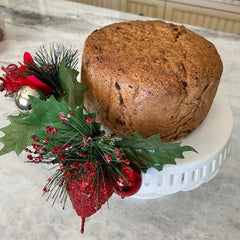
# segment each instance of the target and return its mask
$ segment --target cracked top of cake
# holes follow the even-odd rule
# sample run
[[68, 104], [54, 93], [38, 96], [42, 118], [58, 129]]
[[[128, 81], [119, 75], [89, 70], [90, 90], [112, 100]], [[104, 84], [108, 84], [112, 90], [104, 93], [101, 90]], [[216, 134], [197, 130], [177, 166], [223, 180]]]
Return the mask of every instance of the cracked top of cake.
[[154, 134], [160, 133], [161, 138], [166, 141], [171, 141], [186, 136], [200, 125], [207, 115], [217, 90], [223, 67], [219, 54], [213, 44], [207, 40], [182, 26], [170, 24], [158, 20], [154, 21], [134, 21], [112, 24], [94, 32], [86, 39], [82, 59], [82, 81], [89, 86], [85, 96], [85, 103], [91, 111], [97, 111], [103, 124], [110, 128], [115, 133], [130, 136], [137, 130], [146, 138]]

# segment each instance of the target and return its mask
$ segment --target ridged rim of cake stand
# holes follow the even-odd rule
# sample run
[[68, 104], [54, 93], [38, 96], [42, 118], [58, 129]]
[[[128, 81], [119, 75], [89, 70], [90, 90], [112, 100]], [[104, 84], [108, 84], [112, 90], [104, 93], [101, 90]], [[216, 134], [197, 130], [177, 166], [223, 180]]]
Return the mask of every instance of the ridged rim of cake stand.
[[193, 132], [185, 138], [178, 141], [183, 143], [180, 145], [189, 145], [195, 148], [199, 153], [189, 152], [184, 153], [185, 159], [176, 159], [176, 165], [164, 165], [162, 171], [158, 171], [153, 168], [148, 169], [147, 172], [142, 174], [143, 180], [140, 190], [134, 195], [131, 197], [141, 199], [149, 199], [158, 198], [169, 194], [173, 194], [180, 191], [190, 191], [211, 180], [218, 172], [224, 161], [229, 157], [231, 150], [231, 139], [233, 124], [233, 119], [231, 110], [229, 106], [221, 95], [217, 94], [206, 118], [202, 124]]

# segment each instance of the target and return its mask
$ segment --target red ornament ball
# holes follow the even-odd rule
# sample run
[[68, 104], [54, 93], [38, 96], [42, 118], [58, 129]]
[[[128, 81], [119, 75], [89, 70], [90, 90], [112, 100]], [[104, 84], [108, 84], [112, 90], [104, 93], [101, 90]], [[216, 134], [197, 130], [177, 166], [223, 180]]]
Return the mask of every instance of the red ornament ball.
[[122, 197], [122, 198], [134, 195], [136, 193], [137, 193], [141, 186], [142, 182], [142, 174], [140, 169], [136, 164], [132, 163], [129, 163], [131, 164], [125, 166], [121, 166], [121, 170], [122, 174], [126, 180], [126, 181], [119, 175], [118, 174], [117, 180], [113, 188], [114, 192]]

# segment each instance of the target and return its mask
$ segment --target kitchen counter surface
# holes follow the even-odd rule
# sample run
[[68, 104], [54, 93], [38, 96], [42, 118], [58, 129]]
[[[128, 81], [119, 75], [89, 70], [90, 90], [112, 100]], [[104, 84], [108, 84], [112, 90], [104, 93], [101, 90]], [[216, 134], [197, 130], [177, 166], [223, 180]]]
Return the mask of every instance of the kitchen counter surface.
[[[23, 155], [17, 157], [13, 152], [0, 157], [0, 239], [7, 240], [28, 240], [63, 239], [74, 240], [78, 239], [93, 240], [121, 239], [132, 240], [158, 240], [162, 239], [171, 240], [240, 240], [240, 157], [238, 150], [240, 143], [240, 55], [240, 36], [229, 34], [188, 26], [192, 30], [214, 43], [221, 56], [224, 68], [218, 92], [225, 98], [232, 110], [234, 120], [231, 157], [223, 164], [218, 174], [209, 182], [204, 184], [192, 191], [182, 192], [152, 200], [139, 200], [132, 198], [122, 199], [115, 194], [97, 213], [86, 220], [85, 233], [80, 235], [81, 218], [76, 215], [69, 200], [65, 210], [61, 209], [61, 204], [57, 203], [53, 207], [41, 197], [41, 190], [50, 172], [43, 166], [24, 163]], [[145, 17], [59, 0], [14, 0], [0, 0], [0, 18], [5, 19], [6, 29], [6, 35], [4, 40], [0, 42], [0, 65], [6, 66], [11, 63], [17, 63], [22, 60], [24, 51], [35, 53], [41, 45], [54, 42], [76, 47], [81, 54], [86, 37], [94, 30], [115, 22], [139, 19], [149, 19]], [[7, 115], [16, 112], [13, 102], [7, 99], [1, 93], [0, 98], [0, 128], [8, 124]]]

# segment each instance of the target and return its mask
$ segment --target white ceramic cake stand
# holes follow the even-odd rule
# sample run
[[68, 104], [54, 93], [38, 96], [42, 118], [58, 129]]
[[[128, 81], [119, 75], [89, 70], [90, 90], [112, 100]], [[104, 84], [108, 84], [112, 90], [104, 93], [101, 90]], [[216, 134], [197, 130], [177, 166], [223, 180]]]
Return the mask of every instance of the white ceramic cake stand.
[[185, 145], [189, 145], [195, 148], [199, 153], [189, 152], [184, 153], [185, 159], [176, 159], [176, 165], [172, 165], [168, 164], [164, 165], [162, 171], [158, 171], [153, 168], [148, 169], [146, 173], [143, 176], [143, 182], [139, 191], [134, 195], [132, 197], [140, 199], [149, 199], [162, 197], [162, 196], [175, 193], [181, 191], [187, 191], [195, 189], [203, 183], [205, 183], [212, 179], [217, 173], [223, 163], [229, 156], [231, 147], [231, 139], [233, 123], [233, 119], [231, 109], [221, 96], [217, 94], [207, 117], [201, 125], [187, 137], [180, 140], [182, 146]]

